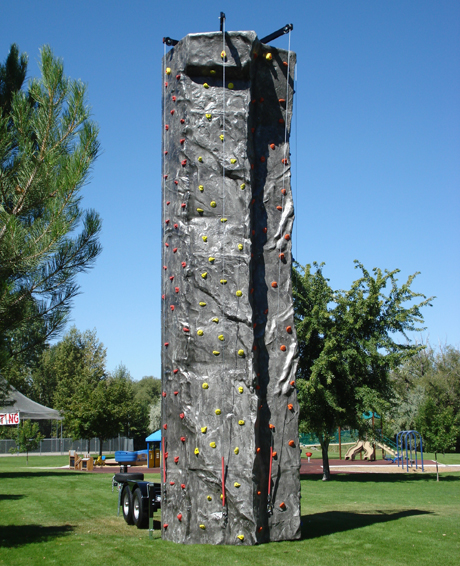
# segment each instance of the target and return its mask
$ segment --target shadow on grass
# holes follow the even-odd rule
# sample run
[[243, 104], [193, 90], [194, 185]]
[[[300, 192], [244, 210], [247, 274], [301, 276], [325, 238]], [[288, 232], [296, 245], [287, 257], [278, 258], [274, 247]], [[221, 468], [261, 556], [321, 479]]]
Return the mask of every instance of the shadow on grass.
[[[415, 473], [407, 473], [354, 473], [332, 474], [331, 478], [328, 482], [349, 483], [355, 483], [378, 482], [384, 483], [419, 482], [436, 481], [436, 472]], [[301, 481], [313, 481], [315, 482], [322, 481], [322, 474], [300, 474]], [[444, 472], [440, 477], [440, 481], [445, 482], [456, 482], [460, 481], [460, 474], [455, 476]]]
[[369, 514], [337, 511], [332, 511], [302, 516], [302, 520], [301, 535], [303, 540], [316, 538], [350, 530], [357, 529], [379, 523], [383, 523], [397, 520], [406, 517], [433, 514], [428, 511], [415, 509], [393, 512], [381, 512]]
[[0, 501], [9, 500], [17, 500], [21, 499], [25, 497], [23, 494], [0, 494]]
[[54, 526], [44, 526], [33, 524], [27, 525], [7, 525], [1, 527], [0, 542], [0, 547], [9, 548], [18, 547], [33, 543], [50, 541], [49, 540], [69, 534], [74, 530], [72, 526], [68, 525]]
[[87, 475], [85, 472], [61, 470], [55, 469], [57, 470], [49, 470], [51, 471], [43, 470], [20, 471], [14, 472], [0, 472], [0, 479], [34, 478], [40, 477], [59, 476], [78, 476]]

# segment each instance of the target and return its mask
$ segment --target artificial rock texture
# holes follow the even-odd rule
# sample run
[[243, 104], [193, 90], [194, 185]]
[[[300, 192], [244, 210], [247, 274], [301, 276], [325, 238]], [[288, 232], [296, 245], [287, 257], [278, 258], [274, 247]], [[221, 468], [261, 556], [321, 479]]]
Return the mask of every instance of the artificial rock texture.
[[248, 544], [295, 539], [300, 537], [300, 452], [298, 442], [298, 408], [295, 385], [297, 347], [293, 314], [291, 279], [291, 234], [294, 214], [290, 183], [289, 134], [292, 104], [295, 54], [281, 50], [259, 43], [255, 32], [233, 32], [225, 34], [213, 33], [188, 35], [163, 57], [163, 172], [162, 421], [162, 537], [179, 543]]

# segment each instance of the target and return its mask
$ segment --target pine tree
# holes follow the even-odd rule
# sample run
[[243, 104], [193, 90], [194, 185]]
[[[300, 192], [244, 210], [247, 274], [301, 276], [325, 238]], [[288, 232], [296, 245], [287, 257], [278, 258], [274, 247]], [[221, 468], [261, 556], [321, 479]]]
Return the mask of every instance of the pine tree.
[[[62, 61], [56, 58], [48, 46], [42, 47], [40, 62], [41, 79], [30, 80], [27, 89], [23, 88], [27, 67], [27, 56], [19, 54], [18, 48], [13, 44], [5, 64], [0, 66], [0, 371], [7, 377], [7, 365], [11, 358], [59, 333], [67, 321], [72, 301], [79, 289], [75, 276], [91, 268], [102, 249], [98, 241], [101, 224], [98, 214], [92, 210], [84, 211], [81, 207], [81, 193], [99, 149], [98, 128], [90, 118], [90, 110], [86, 102], [86, 86], [80, 81], [68, 79], [64, 74]], [[29, 329], [33, 327], [35, 331], [32, 336]]]

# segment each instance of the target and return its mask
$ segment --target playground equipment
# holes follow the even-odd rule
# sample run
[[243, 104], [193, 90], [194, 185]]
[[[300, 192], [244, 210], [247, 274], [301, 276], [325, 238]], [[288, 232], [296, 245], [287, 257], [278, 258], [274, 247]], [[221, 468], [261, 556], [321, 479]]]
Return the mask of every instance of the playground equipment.
[[[398, 468], [401, 462], [402, 469], [406, 464], [406, 471], [409, 472], [409, 464], [411, 468], [415, 462], [415, 468], [418, 469], [417, 452], [417, 439], [419, 442], [419, 447], [420, 451], [422, 472], [424, 472], [423, 453], [423, 443], [421, 435], [417, 430], [410, 430], [408, 431], [400, 431], [397, 435], [396, 444], [397, 454], [396, 456]], [[413, 456], [413, 450], [414, 452], [414, 459]]]
[[69, 469], [73, 469], [81, 471], [92, 471], [94, 463], [93, 457], [88, 454], [82, 455], [84, 456], [79, 456], [75, 450], [69, 450]]
[[355, 460], [356, 455], [362, 452], [364, 453], [364, 460], [375, 460], [375, 450], [371, 443], [367, 441], [363, 440], [358, 440], [356, 444], [349, 448], [345, 456], [345, 460]]

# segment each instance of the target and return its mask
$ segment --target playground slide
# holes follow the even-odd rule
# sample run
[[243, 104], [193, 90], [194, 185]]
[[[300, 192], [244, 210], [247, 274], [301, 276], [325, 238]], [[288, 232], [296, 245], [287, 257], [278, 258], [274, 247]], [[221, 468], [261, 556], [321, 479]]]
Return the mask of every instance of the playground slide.
[[363, 445], [364, 457], [365, 460], [373, 460], [374, 458], [374, 451], [373, 447], [371, 443], [367, 441], [365, 441]]
[[397, 452], [384, 443], [377, 441], [375, 443], [377, 447], [381, 448], [383, 450], [389, 455], [393, 457], [395, 457]]
[[367, 441], [360, 440], [348, 450], [345, 456], [345, 460], [355, 460], [356, 455], [363, 451], [365, 460], [373, 460], [373, 448], [371, 443]]

